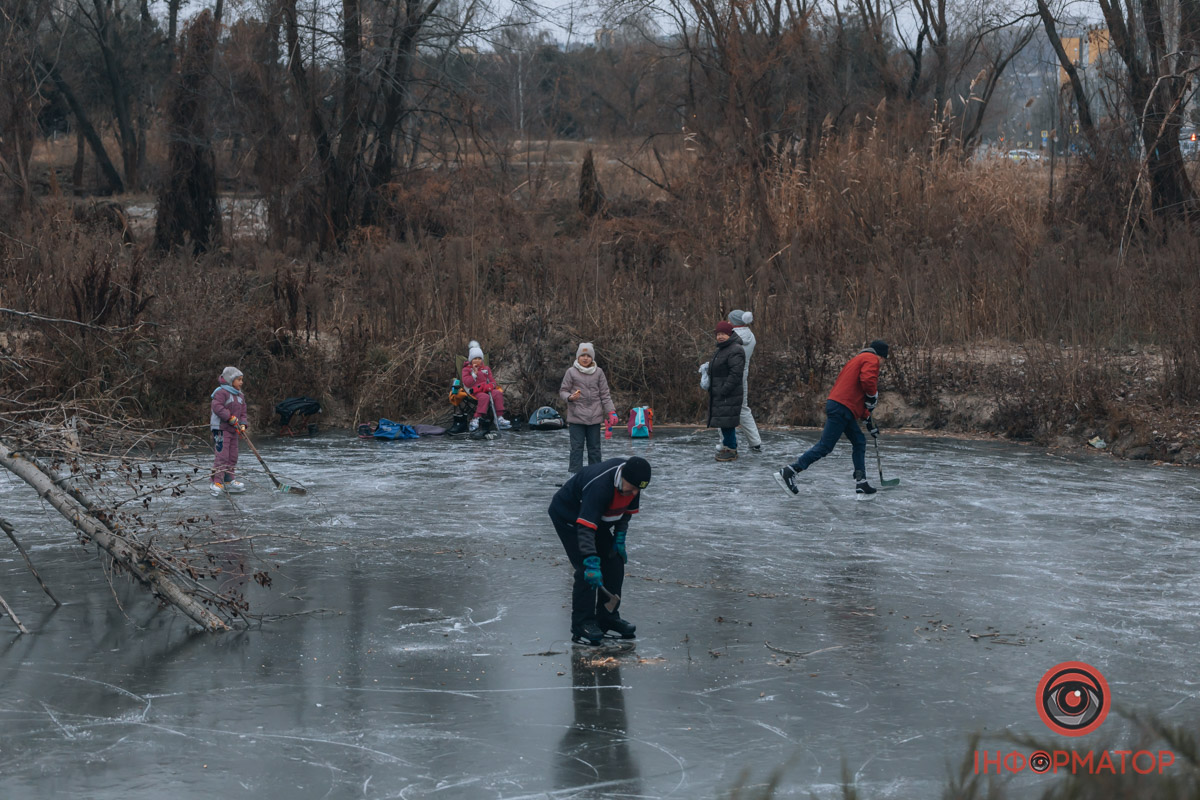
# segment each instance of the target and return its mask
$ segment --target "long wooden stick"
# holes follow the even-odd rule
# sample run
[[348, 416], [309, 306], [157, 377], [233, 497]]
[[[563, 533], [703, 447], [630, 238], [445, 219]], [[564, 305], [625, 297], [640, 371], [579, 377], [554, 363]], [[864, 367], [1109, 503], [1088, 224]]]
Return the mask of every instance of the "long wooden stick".
[[165, 573], [145, 561], [130, 542], [116, 533], [64, 490], [56, 486], [54, 479], [30, 460], [0, 442], [0, 465], [12, 472], [36, 490], [38, 496], [48, 502], [90, 540], [94, 542], [141, 583], [151, 589], [156, 596], [173, 605], [208, 631], [227, 631], [230, 627], [194, 597], [188, 594]]
[[279, 491], [301, 495], [307, 494], [307, 490], [301, 487], [284, 484], [276, 478], [261, 456], [245, 431], [241, 431], [241, 435], [245, 440], [275, 486]]
[[14, 622], [22, 634], [28, 634], [29, 632], [12, 610], [2, 596], [0, 596], [0, 606], [7, 615], [11, 617]]
[[42, 579], [30, 559], [25, 549], [15, 537], [15, 532], [11, 524], [6, 520], [0, 517], [0, 527], [7, 535], [17, 548], [24, 560], [29, 570], [33, 575], [43, 590], [50, 598], [54, 602], [56, 607], [60, 607], [62, 604], [54, 595]]

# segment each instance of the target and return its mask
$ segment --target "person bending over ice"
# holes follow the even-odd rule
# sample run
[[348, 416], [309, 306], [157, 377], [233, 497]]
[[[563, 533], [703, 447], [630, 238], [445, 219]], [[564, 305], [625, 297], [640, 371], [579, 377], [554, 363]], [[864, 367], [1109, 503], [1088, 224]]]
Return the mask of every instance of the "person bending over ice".
[[572, 598], [571, 633], [573, 642], [591, 645], [600, 645], [606, 631], [625, 639], [635, 638], [636, 626], [621, 618], [617, 610], [609, 611], [604, 604], [610, 600], [602, 589], [617, 597], [621, 596], [626, 562], [626, 535], [631, 517], [639, 511], [640, 492], [649, 485], [652, 466], [643, 458], [635, 456], [628, 459], [616, 458], [583, 468], [564, 483], [554, 496], [548, 513], [574, 571]]
[[882, 358], [888, 358], [888, 344], [882, 340], [874, 340], [843, 367], [835, 382], [826, 404], [826, 421], [819, 441], [791, 464], [774, 473], [775, 480], [793, 497], [800, 493], [795, 481], [795, 476], [832, 451], [840, 436], [844, 434], [852, 446], [852, 460], [857, 494], [863, 497], [874, 495], [878, 491], [867, 482], [865, 470], [866, 440], [857, 420], [866, 420], [868, 430], [874, 437], [879, 432], [870, 415], [878, 401], [878, 380]]
[[503, 430], [511, 428], [511, 424], [504, 416], [504, 405], [503, 392], [497, 385], [491, 370], [484, 362], [483, 352], [478, 342], [473, 340], [469, 344], [468, 360], [463, 365], [461, 379], [465, 388], [472, 393], [477, 402], [475, 413], [470, 423], [470, 432], [479, 429], [480, 419], [488, 413], [490, 405], [494, 403], [497, 427]]

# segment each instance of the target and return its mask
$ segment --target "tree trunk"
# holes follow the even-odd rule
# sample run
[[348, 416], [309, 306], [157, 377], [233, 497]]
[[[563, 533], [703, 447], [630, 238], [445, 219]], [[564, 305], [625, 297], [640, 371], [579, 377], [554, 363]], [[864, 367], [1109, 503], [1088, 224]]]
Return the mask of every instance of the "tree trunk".
[[131, 191], [140, 188], [138, 136], [133, 123], [128, 85], [119, 63], [110, 33], [112, 20], [102, 0], [92, 0], [96, 15], [97, 37], [113, 102], [114, 116], [117, 124], [126, 184]]
[[1084, 86], [1076, 68], [1066, 52], [1056, 28], [1056, 22], [1045, 0], [1039, 0], [1036, 5], [1049, 41], [1057, 56], [1059, 64], [1068, 76], [1076, 102], [1076, 107], [1080, 130], [1084, 135], [1094, 153], [1099, 153], [1099, 144]]
[[168, 75], [173, 70], [175, 55], [175, 49], [178, 26], [178, 21], [179, 13], [183, 0], [168, 0], [168, 26], [167, 41], [168, 63], [167, 62]]
[[228, 630], [229, 626], [181, 588], [169, 576], [164, 574], [126, 538], [118, 534], [81, 502], [59, 486], [57, 481], [33, 462], [0, 442], [0, 464], [34, 488], [40, 498], [48, 502], [81, 533], [83, 542], [93, 542], [110, 556], [113, 561], [153, 592], [156, 597], [174, 606], [206, 630], [211, 632]]
[[345, 232], [344, 205], [341, 201], [340, 174], [331, 139], [319, 101], [314, 92], [300, 50], [297, 0], [283, 0], [281, 7], [283, 14], [288, 52], [288, 69], [295, 85], [297, 96], [308, 119], [309, 130], [313, 138], [322, 179], [321, 196], [322, 206], [321, 210], [325, 225], [319, 237], [322, 246], [328, 246], [340, 241]]
[[125, 187], [121, 177], [109, 157], [101, 139], [91, 124], [86, 112], [69, 86], [62, 77], [55, 65], [45, 64], [43, 68], [67, 103], [75, 118], [80, 134], [86, 139], [96, 158], [97, 164], [108, 183], [109, 192], [122, 193]]
[[205, 87], [207, 76], [212, 73], [212, 57], [216, 41], [217, 27], [211, 12], [206, 9], [190, 24], [181, 41], [181, 54], [168, 107], [169, 172], [158, 198], [154, 246], [160, 251], [168, 251], [190, 239], [194, 253], [205, 252], [221, 240], [221, 221], [218, 203], [215, 160], [207, 127], [208, 117]]
[[82, 132], [81, 126], [76, 124], [76, 136], [77, 142], [76, 155], [72, 171], [72, 191], [75, 196], [83, 196], [83, 178], [85, 169], [86, 153], [86, 140]]

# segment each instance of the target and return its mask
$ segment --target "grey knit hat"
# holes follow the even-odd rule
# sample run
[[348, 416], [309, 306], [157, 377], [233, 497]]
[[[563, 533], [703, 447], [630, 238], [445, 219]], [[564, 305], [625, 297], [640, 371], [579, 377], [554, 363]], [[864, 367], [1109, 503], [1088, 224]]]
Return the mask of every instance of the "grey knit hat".
[[232, 366], [228, 366], [222, 371], [221, 376], [225, 383], [231, 385], [236, 378], [243, 377], [243, 373], [237, 368]]
[[749, 326], [753, 321], [753, 312], [736, 309], [729, 313], [728, 319], [734, 326]]

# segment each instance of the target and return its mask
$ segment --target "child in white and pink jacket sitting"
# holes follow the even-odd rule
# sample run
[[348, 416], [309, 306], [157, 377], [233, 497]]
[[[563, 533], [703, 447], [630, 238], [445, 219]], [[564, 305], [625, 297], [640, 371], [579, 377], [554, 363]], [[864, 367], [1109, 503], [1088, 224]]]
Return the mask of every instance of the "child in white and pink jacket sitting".
[[210, 491], [213, 496], [219, 496], [225, 492], [238, 493], [246, 491], [245, 485], [234, 477], [238, 456], [238, 439], [240, 432], [246, 429], [245, 421], [247, 410], [246, 398], [242, 392], [244, 381], [243, 373], [235, 367], [225, 367], [219, 379], [219, 386], [212, 392], [210, 423], [215, 454]]
[[470, 424], [470, 431], [478, 430], [480, 419], [489, 413], [490, 406], [494, 404], [497, 426], [503, 430], [511, 428], [511, 423], [504, 418], [504, 405], [503, 392], [498, 386], [490, 369], [484, 362], [483, 352], [478, 342], [473, 340], [469, 344], [468, 360], [463, 365], [461, 377], [463, 386], [475, 397], [477, 404], [474, 416]]

